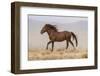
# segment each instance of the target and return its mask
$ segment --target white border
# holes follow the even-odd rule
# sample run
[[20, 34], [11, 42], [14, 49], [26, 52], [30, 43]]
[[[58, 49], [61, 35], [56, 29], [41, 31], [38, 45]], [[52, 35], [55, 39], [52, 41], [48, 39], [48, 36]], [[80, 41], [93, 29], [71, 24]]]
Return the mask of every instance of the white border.
[[[94, 65], [94, 11], [78, 10], [70, 9], [72, 10], [68, 9], [62, 9], [48, 8], [32, 7], [21, 7], [20, 10], [20, 18], [21, 16], [20, 21], [20, 48], [21, 46], [20, 51], [20, 68], [21, 70], [30, 69], [36, 69], [49, 68], [64, 67], [68, 67], [83, 66]], [[88, 17], [88, 58], [86, 59], [75, 59], [59, 60], [55, 60], [39, 61], [28, 61], [27, 56], [28, 58], [28, 32], [27, 34], [28, 30], [28, 24], [27, 15], [29, 14], [45, 15], [52, 15], [67, 16], [83, 16]]]

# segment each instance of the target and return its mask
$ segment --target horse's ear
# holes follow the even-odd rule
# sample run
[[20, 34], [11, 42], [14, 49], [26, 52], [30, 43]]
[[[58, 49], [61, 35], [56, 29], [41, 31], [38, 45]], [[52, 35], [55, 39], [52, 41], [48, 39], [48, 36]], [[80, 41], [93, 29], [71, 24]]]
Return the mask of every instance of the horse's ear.
[[50, 26], [52, 24], [47, 24], [45, 25]]
[[45, 24], [44, 27], [47, 27], [47, 24]]
[[45, 24], [45, 26], [48, 26], [48, 24]]

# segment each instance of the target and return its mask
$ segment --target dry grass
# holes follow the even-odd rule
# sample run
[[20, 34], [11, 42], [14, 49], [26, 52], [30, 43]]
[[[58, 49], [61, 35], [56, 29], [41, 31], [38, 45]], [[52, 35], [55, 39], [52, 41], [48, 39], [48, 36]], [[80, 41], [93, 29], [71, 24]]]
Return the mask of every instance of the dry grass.
[[68, 50], [64, 49], [55, 49], [52, 53], [50, 50], [40, 49], [32, 49], [34, 50], [29, 50], [28, 60], [49, 60], [62, 59], [78, 59], [87, 58], [88, 57], [87, 54], [87, 50], [81, 49], [66, 49]]

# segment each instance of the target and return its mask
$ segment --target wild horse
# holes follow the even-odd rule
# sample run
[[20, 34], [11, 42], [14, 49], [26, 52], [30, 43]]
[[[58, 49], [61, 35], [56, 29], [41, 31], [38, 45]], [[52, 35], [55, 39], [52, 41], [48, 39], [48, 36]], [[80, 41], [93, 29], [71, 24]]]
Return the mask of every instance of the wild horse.
[[57, 28], [53, 25], [49, 24], [44, 24], [46, 25], [42, 28], [41, 33], [42, 34], [46, 32], [47, 32], [48, 35], [50, 40], [47, 44], [46, 50], [47, 48], [48, 50], [48, 46], [51, 42], [52, 44], [52, 50], [50, 51], [53, 51], [54, 46], [54, 42], [60, 42], [66, 40], [66, 50], [68, 48], [69, 44], [70, 43], [74, 48], [74, 45], [72, 41], [71, 42], [71, 38], [72, 36], [74, 40], [75, 38], [76, 44], [77, 47], [78, 43], [76, 35], [72, 32], [66, 31], [59, 32]]

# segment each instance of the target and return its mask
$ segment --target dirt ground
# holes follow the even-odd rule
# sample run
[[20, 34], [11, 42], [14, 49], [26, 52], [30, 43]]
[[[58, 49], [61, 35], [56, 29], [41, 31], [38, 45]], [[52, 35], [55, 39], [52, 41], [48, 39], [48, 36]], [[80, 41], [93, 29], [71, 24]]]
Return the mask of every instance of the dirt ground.
[[28, 60], [50, 60], [63, 59], [78, 59], [87, 58], [88, 56], [88, 51], [83, 49], [77, 49], [79, 48], [75, 49], [66, 49], [68, 50], [64, 49], [54, 49], [53, 53], [52, 51], [51, 53], [50, 48], [49, 50], [43, 49], [35, 49], [29, 50], [28, 55]]

